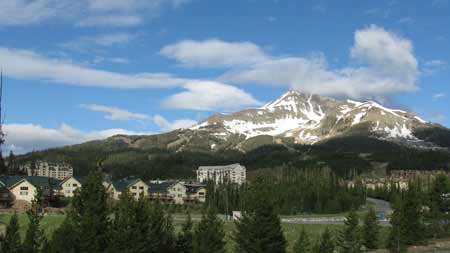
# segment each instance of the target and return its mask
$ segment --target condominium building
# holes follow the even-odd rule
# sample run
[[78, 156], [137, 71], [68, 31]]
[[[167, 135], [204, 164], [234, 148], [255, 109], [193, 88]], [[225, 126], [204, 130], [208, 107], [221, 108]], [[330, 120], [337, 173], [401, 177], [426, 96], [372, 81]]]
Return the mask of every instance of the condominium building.
[[73, 167], [70, 165], [66, 163], [59, 163], [43, 161], [37, 161], [33, 163], [29, 163], [24, 166], [24, 170], [27, 172], [28, 176], [38, 176], [55, 178], [61, 180], [73, 176]]
[[212, 181], [218, 184], [227, 182], [232, 183], [241, 184], [245, 183], [246, 179], [246, 167], [239, 164], [230, 164], [232, 165], [218, 166], [200, 166], [197, 171], [197, 181], [202, 182]]

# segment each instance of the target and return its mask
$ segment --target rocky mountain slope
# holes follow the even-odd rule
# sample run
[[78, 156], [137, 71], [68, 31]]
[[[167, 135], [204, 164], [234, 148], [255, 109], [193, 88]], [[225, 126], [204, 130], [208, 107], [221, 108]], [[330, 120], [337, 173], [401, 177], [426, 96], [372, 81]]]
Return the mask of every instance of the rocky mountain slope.
[[[273, 136], [279, 143], [290, 139], [293, 143], [304, 144], [313, 144], [330, 138], [352, 134], [356, 129], [364, 131], [366, 135], [378, 138], [422, 146], [433, 146], [432, 144], [422, 141], [413, 134], [416, 129], [434, 126], [411, 113], [400, 110], [389, 109], [373, 101], [359, 102], [350, 100], [342, 101], [315, 95], [308, 95], [295, 91], [289, 91], [277, 99], [257, 109], [249, 109], [226, 115], [218, 114], [211, 117], [190, 129], [190, 130], [212, 136], [225, 142], [238, 136], [246, 140], [259, 136]], [[218, 146], [212, 143], [213, 148]]]

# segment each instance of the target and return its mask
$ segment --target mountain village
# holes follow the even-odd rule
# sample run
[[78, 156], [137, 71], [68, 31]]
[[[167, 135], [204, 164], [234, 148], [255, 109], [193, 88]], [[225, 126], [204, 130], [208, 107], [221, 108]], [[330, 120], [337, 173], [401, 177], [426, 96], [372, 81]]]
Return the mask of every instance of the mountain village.
[[[151, 180], [145, 182], [138, 178], [126, 178], [118, 180], [113, 180], [105, 179], [102, 183], [109, 197], [113, 200], [118, 201], [123, 192], [127, 192], [136, 199], [143, 198], [152, 201], [160, 201], [167, 204], [185, 205], [205, 202], [206, 194], [206, 182], [212, 182], [218, 184], [228, 182], [240, 185], [246, 182], [246, 168], [237, 163], [225, 166], [201, 166], [196, 170], [197, 178], [197, 182], [178, 180]], [[43, 196], [47, 205], [51, 205], [58, 202], [58, 198], [71, 198], [83, 187], [83, 179], [73, 175], [73, 168], [68, 164], [42, 161], [38, 161], [33, 164], [26, 164], [21, 170], [29, 175], [24, 176], [18, 175], [4, 176], [0, 176], [0, 207], [4, 208], [8, 208], [12, 206], [19, 206], [27, 209], [33, 200], [38, 188], [44, 189]]]

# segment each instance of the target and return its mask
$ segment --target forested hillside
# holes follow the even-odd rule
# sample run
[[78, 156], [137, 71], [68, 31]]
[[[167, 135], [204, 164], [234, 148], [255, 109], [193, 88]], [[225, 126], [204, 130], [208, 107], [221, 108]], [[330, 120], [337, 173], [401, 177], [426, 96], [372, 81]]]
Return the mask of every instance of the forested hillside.
[[17, 157], [20, 163], [39, 159], [68, 162], [74, 166], [75, 174], [81, 176], [86, 175], [99, 161], [106, 172], [117, 178], [133, 175], [146, 179], [155, 178], [191, 178], [195, 176], [194, 170], [201, 165], [217, 165], [237, 162], [246, 166], [250, 170], [269, 168], [289, 164], [299, 168], [312, 167], [328, 167], [340, 176], [346, 176], [350, 173], [368, 171], [383, 163], [387, 169], [413, 169], [417, 170], [446, 169], [450, 168], [450, 157], [448, 149], [429, 149], [409, 147], [391, 142], [360, 135], [337, 137], [314, 145], [274, 144], [258, 146], [246, 152], [233, 149], [224, 149], [215, 151], [195, 150], [183, 150], [179, 151], [162, 148], [152, 145], [133, 147], [126, 143], [131, 137], [123, 138], [119, 136], [110, 138], [103, 141], [95, 141], [77, 145], [28, 153]]

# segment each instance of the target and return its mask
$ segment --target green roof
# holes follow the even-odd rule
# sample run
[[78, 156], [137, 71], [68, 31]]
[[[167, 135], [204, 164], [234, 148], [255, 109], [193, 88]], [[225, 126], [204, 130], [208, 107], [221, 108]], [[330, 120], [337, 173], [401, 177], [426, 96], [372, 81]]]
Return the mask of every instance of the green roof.
[[121, 192], [125, 191], [128, 187], [136, 183], [141, 180], [138, 178], [124, 178], [126, 179], [116, 180], [118, 181], [113, 181], [112, 184], [116, 190], [117, 191]]
[[149, 183], [149, 193], [166, 193], [169, 187], [178, 182], [176, 181], [162, 181], [164, 182], [156, 183]]
[[59, 183], [62, 181], [54, 178], [53, 178], [37, 176], [1, 176], [0, 179], [1, 185], [3, 185], [9, 188], [13, 186], [23, 180], [26, 180], [32, 184], [36, 187], [45, 188], [50, 188], [51, 185], [54, 189], [59, 189]]

